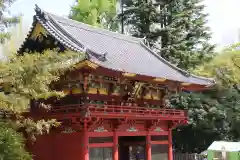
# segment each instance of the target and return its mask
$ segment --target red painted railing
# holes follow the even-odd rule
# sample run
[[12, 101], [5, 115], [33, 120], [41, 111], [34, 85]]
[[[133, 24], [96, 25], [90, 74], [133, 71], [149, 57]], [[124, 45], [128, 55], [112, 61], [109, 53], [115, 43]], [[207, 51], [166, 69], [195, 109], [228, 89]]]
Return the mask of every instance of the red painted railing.
[[109, 105], [97, 104], [89, 104], [87, 105], [71, 105], [65, 106], [53, 107], [51, 110], [52, 113], [76, 113], [83, 112], [83, 111], [89, 116], [108, 118], [110, 119], [117, 118], [122, 118], [141, 119], [151, 119], [172, 120], [186, 120], [187, 118], [187, 113], [185, 110], [167, 109], [147, 108], [143, 107], [127, 106]]

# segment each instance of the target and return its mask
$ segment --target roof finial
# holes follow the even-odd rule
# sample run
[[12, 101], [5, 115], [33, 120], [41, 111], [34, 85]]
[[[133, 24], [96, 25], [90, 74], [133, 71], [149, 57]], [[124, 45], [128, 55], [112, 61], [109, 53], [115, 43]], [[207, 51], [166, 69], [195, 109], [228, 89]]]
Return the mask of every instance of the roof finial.
[[36, 3], [35, 6], [35, 11], [37, 16], [43, 18], [41, 19], [45, 21], [48, 17], [42, 9], [41, 11], [41, 9]]
[[37, 13], [41, 13], [42, 12], [40, 8], [36, 3], [35, 6], [35, 12]]

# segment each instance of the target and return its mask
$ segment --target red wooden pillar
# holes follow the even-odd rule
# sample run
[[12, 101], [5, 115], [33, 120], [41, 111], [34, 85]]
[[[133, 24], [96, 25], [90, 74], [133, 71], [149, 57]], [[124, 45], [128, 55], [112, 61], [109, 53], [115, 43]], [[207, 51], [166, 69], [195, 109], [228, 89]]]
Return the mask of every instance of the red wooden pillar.
[[168, 134], [168, 160], [173, 160], [173, 153], [172, 140], [172, 131], [173, 130], [169, 129]]
[[151, 156], [151, 135], [148, 133], [146, 137], [146, 148], [147, 160], [151, 160], [152, 159]]
[[84, 125], [83, 138], [83, 160], [89, 160], [89, 138], [88, 133], [87, 124], [85, 121]]
[[119, 155], [118, 154], [118, 137], [117, 132], [118, 131], [114, 130], [113, 141], [113, 160], [118, 160]]

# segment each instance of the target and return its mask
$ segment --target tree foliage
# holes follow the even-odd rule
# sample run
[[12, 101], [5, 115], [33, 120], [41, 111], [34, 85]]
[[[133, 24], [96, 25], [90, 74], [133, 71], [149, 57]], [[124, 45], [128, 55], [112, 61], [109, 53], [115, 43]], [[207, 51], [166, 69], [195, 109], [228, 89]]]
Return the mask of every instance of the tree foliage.
[[182, 127], [175, 130], [174, 135], [174, 140], [176, 145], [176, 150], [182, 152], [200, 152], [204, 150], [215, 140], [223, 140], [238, 141], [240, 138], [240, 131], [239, 127], [240, 123], [240, 89], [239, 91], [240, 70], [239, 66], [240, 62], [239, 55], [240, 55], [239, 44], [236, 44], [232, 46], [225, 49], [221, 52], [208, 63], [202, 65], [193, 71], [198, 74], [206, 76], [214, 77], [217, 83], [214, 89], [212, 89], [203, 93], [181, 93], [181, 94], [172, 96], [171, 100], [172, 106], [178, 108], [182, 109], [186, 109], [189, 111], [190, 123], [188, 126]]
[[5, 111], [15, 114], [21, 113], [29, 109], [29, 104], [31, 99], [48, 98], [54, 96], [58, 97], [63, 95], [63, 93], [52, 90], [49, 86], [50, 83], [56, 81], [63, 72], [70, 67], [79, 60], [80, 61], [85, 56], [82, 54], [72, 52], [62, 53], [58, 53], [54, 51], [49, 50], [44, 52], [43, 54], [25, 54], [22, 56], [12, 55], [12, 56], [0, 61], [0, 76], [1, 88], [2, 92], [0, 92], [0, 108]]
[[25, 142], [21, 133], [16, 132], [10, 124], [6, 122], [0, 122], [0, 159], [3, 160], [30, 160], [32, 159], [30, 155], [25, 149]]
[[201, 3], [201, 0], [190, 0], [186, 1], [178, 0], [148, 1], [144, 0], [123, 0], [123, 13], [119, 16], [124, 23], [125, 32], [137, 37], [146, 38], [149, 43], [149, 46], [164, 58], [181, 68], [189, 70], [199, 75], [215, 78], [217, 85], [209, 90], [201, 93], [181, 93], [177, 95], [173, 95], [170, 99], [171, 108], [185, 109], [189, 111], [189, 125], [178, 128], [173, 133], [175, 148], [176, 152], [200, 152], [204, 150], [215, 140], [239, 140], [240, 136], [239, 127], [239, 110], [240, 106], [239, 81], [240, 72], [239, 67], [240, 61], [239, 50], [239, 43], [227, 48], [218, 54], [214, 54], [214, 46], [209, 43], [211, 36], [209, 29], [206, 25], [206, 15], [203, 11], [204, 7]]
[[194, 71], [196, 74], [200, 74], [206, 76], [215, 76], [215, 79], [219, 81], [217, 82], [223, 85], [226, 85], [231, 87], [235, 85], [240, 84], [240, 43], [237, 43], [225, 49], [219, 53], [219, 55], [214, 58], [211, 62], [212, 63], [206, 63], [202, 65], [195, 70]]
[[[64, 95], [64, 93], [53, 90], [50, 86], [51, 83], [58, 80], [59, 76], [72, 67], [76, 62], [80, 61], [84, 58], [84, 54], [77, 53], [71, 52], [58, 53], [52, 50], [48, 50], [41, 54], [25, 54], [21, 56], [14, 54], [7, 54], [4, 59], [0, 60], [0, 84], [1, 88], [0, 95], [0, 123], [4, 124], [5, 120], [13, 117], [18, 118], [13, 122], [15, 125], [15, 127], [8, 126], [8, 130], [5, 130], [4, 126], [0, 126], [0, 134], [9, 136], [10, 132], [13, 136], [6, 140], [10, 140], [2, 143], [2, 147], [8, 147], [2, 156], [6, 157], [10, 157], [15, 154], [13, 141], [16, 140], [16, 145], [22, 143], [23, 143], [23, 139], [17, 131], [21, 130], [34, 140], [35, 136], [43, 134], [48, 133], [51, 127], [55, 127], [59, 125], [58, 121], [52, 120], [43, 120], [35, 121], [29, 118], [21, 117], [22, 113], [29, 111], [30, 101], [34, 99], [45, 98], [45, 99], [54, 96], [59, 97]], [[48, 109], [45, 104], [41, 104], [42, 105], [38, 107], [42, 107]], [[0, 140], [1, 142], [1, 135]]]
[[116, 30], [118, 25], [117, 21], [116, 20], [116, 0], [78, 0], [75, 5], [71, 8], [71, 11], [69, 17], [70, 18], [77, 21], [84, 22], [84, 23], [103, 28], [112, 30]]
[[186, 1], [178, 0], [170, 0], [156, 1], [156, 2], [149, 0], [124, 0], [124, 13], [120, 16], [126, 28], [128, 28], [128, 32], [134, 36], [143, 38], [145, 37], [148, 41], [150, 46], [164, 58], [181, 68], [186, 69], [193, 68], [205, 61], [209, 60], [213, 56], [213, 52], [214, 46], [207, 41], [211, 38], [211, 34], [209, 33], [209, 29], [206, 25], [206, 17], [207, 15], [203, 13], [204, 6], [200, 4], [200, 0], [190, 0]]
[[[56, 81], [65, 70], [71, 69], [72, 65], [83, 58], [84, 58], [84, 54], [77, 53], [68, 51], [64, 53], [59, 53], [52, 50], [46, 51], [40, 55], [39, 53], [27, 54], [27, 53], [22, 56], [17, 55], [16, 52], [17, 48], [12, 45], [20, 40], [14, 36], [18, 36], [20, 31], [14, 31], [11, 40], [3, 45], [3, 57], [0, 61], [0, 136], [0, 147], [0, 158], [4, 159], [14, 160], [16, 159], [27, 160], [31, 157], [24, 149], [25, 141], [19, 131], [23, 131], [30, 138], [34, 140], [36, 135], [48, 133], [51, 128], [60, 124], [54, 120], [49, 120], [47, 121], [43, 120], [35, 121], [29, 118], [22, 117], [22, 113], [29, 111], [30, 103], [31, 99], [48, 98], [52, 96], [63, 96], [64, 94], [51, 89], [49, 85], [52, 81]], [[48, 109], [49, 105], [41, 104], [41, 107]], [[10, 120], [14, 117], [14, 121]], [[10, 123], [15, 125], [7, 125]]]

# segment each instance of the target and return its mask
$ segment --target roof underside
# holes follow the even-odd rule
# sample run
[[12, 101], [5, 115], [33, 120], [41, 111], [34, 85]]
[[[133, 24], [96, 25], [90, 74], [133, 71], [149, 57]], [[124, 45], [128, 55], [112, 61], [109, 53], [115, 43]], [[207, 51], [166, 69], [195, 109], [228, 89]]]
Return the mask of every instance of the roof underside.
[[36, 12], [36, 16], [37, 20], [41, 23], [48, 32], [62, 43], [67, 47], [75, 51], [82, 52], [86, 52], [90, 61], [95, 63], [105, 68], [124, 72], [133, 73], [146, 76], [161, 78], [165, 78], [169, 80], [178, 81], [182, 82], [208, 86], [213, 84], [213, 80], [188, 74], [184, 71], [174, 66], [162, 58], [151, 51], [142, 41], [144, 39], [141, 39], [112, 32], [102, 29], [91, 26], [55, 15], [42, 11], [37, 7]]

